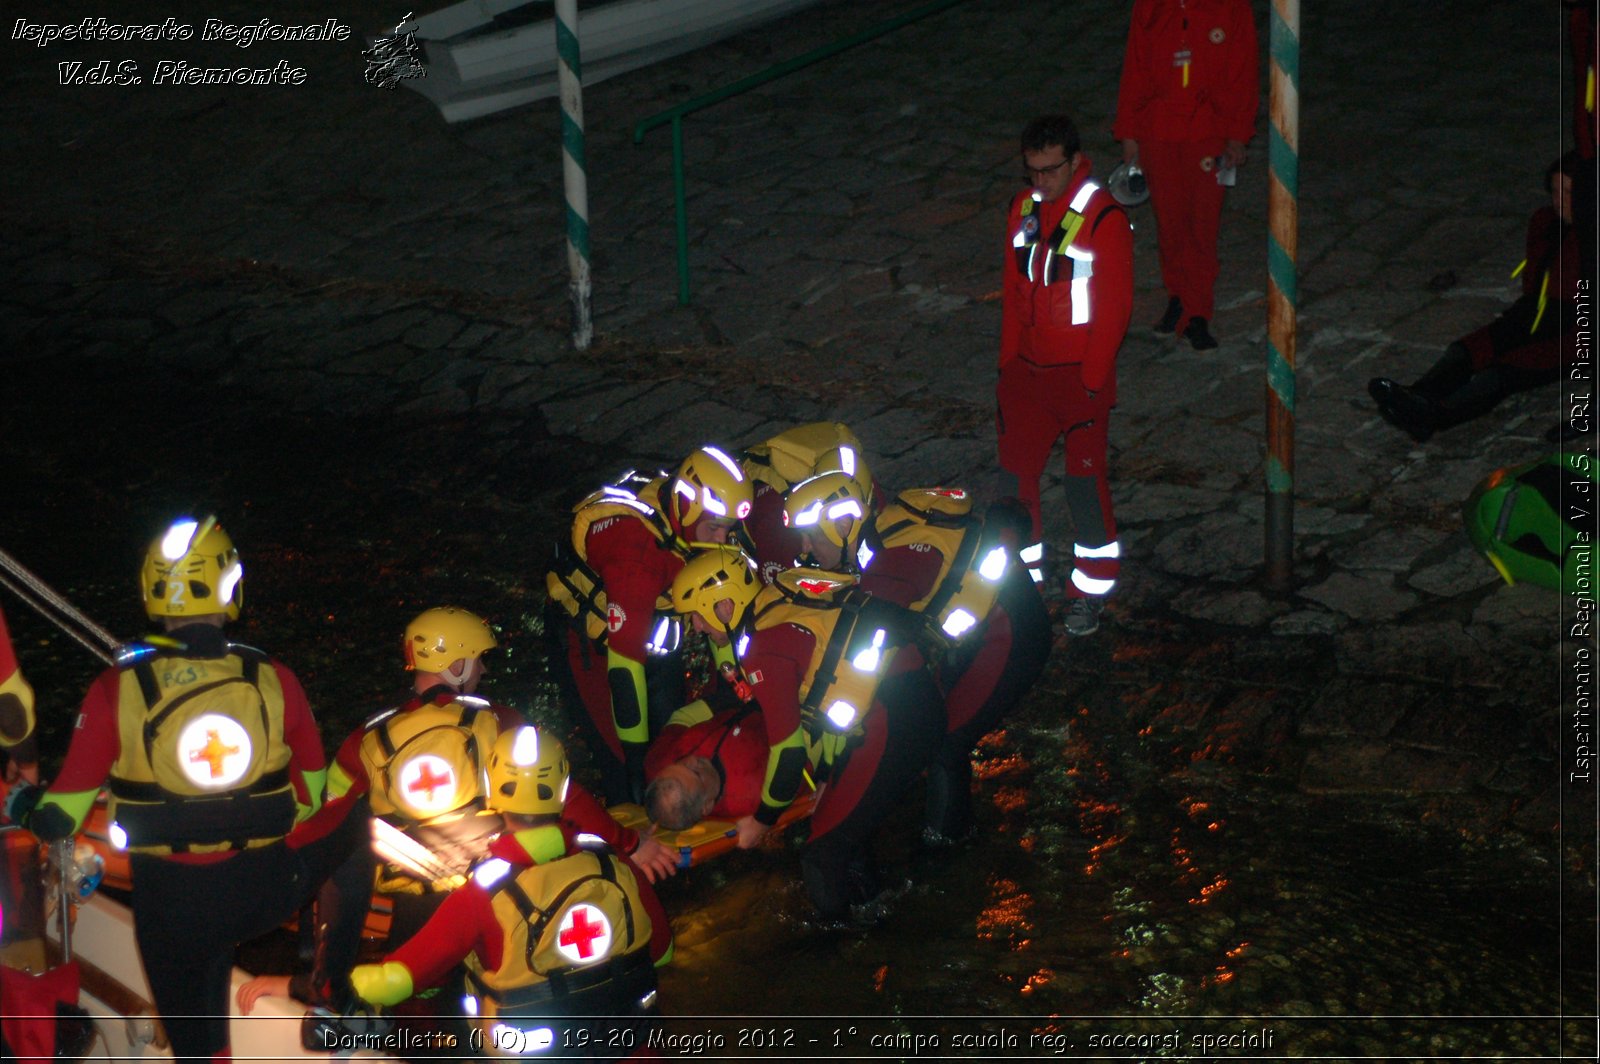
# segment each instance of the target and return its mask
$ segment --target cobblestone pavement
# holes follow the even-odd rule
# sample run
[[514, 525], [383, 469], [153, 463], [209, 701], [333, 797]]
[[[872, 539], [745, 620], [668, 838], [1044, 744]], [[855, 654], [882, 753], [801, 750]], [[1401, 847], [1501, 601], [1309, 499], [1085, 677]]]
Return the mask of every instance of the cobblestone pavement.
[[[954, 482], [994, 490], [992, 392], [1004, 208], [1019, 179], [1014, 137], [1031, 114], [1064, 108], [1076, 117], [1102, 174], [1115, 154], [1109, 131], [1128, 4], [974, 0], [686, 120], [692, 306], [676, 305], [668, 133], [632, 143], [632, 125], [651, 113], [917, 5], [905, 0], [865, 5], [837, 2], [586, 92], [596, 343], [583, 355], [568, 349], [558, 115], [554, 101], [451, 127], [418, 95], [364, 85], [358, 43], [4, 44], [8, 121], [1, 360], [36, 374], [51, 363], [113, 374], [144, 365], [227, 399], [336, 418], [473, 416], [491, 451], [510, 456], [529, 438], [552, 438], [643, 462], [667, 462], [707, 436], [739, 444], [811, 418], [844, 419], [863, 437], [885, 483]], [[1538, 587], [1504, 587], [1461, 534], [1459, 504], [1489, 470], [1539, 457], [1560, 409], [1554, 388], [1525, 395], [1420, 447], [1380, 421], [1363, 388], [1369, 375], [1409, 377], [1511, 298], [1525, 217], [1542, 200], [1541, 173], [1569, 135], [1559, 99], [1564, 47], [1557, 5], [1457, 7], [1442, 24], [1428, 5], [1306, 3], [1302, 75], [1296, 593], [1280, 598], [1263, 591], [1266, 121], [1226, 210], [1214, 353], [1147, 333], [1163, 305], [1149, 208], [1135, 210], [1137, 295], [1112, 428], [1114, 498], [1125, 538], [1124, 588], [1097, 643], [1057, 647], [1069, 675], [1128, 667], [1118, 639], [1210, 638], [1236, 649], [1236, 675], [1312, 661], [1332, 670], [1276, 708], [1308, 752], [1294, 767], [1306, 791], [1431, 794], [1465, 821], [1553, 828], [1571, 673], [1558, 668], [1561, 601]], [[308, 71], [299, 87], [60, 86], [57, 62], [268, 66], [284, 58]], [[272, 5], [282, 23], [340, 17], [360, 34], [382, 32], [405, 12], [379, 3], [295, 3]], [[254, 21], [261, 11], [238, 0], [219, 0], [179, 19]], [[1209, 728], [1238, 721], [1238, 700], [1212, 707]], [[72, 416], [73, 381], [64, 378], [50, 401]], [[82, 2], [70, 17], [124, 13]]]

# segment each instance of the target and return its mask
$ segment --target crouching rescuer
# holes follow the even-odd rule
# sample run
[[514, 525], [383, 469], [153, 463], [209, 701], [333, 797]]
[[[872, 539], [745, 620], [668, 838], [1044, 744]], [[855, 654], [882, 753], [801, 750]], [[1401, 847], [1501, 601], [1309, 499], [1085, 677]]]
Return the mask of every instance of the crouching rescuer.
[[715, 644], [735, 649], [739, 689], [759, 706], [769, 747], [759, 806], [736, 823], [740, 848], [757, 846], [802, 788], [807, 764], [814, 765], [822, 789], [810, 821], [810, 835], [800, 858], [809, 898], [825, 918], [843, 917], [852, 903], [871, 900], [878, 893], [872, 855], [873, 838], [889, 812], [932, 757], [945, 731], [943, 699], [913, 639], [924, 629], [919, 618], [902, 608], [858, 591], [854, 576], [806, 568], [787, 570], [770, 586], [761, 583], [755, 562], [741, 550], [723, 546], [692, 555], [672, 584], [671, 604]]
[[[601, 844], [579, 843], [561, 818], [571, 775], [565, 749], [557, 739], [528, 725], [500, 735], [487, 761], [488, 805], [504, 817], [506, 832], [493, 842], [489, 858], [475, 866], [466, 886], [450, 894], [423, 930], [379, 964], [357, 965], [350, 978], [356, 993], [372, 1005], [395, 1006], [440, 979], [464, 958], [468, 972], [468, 992], [462, 1004], [473, 1024], [475, 1048], [494, 1056], [523, 1056], [545, 1049], [569, 1058], [589, 1046], [602, 1059], [644, 1044], [648, 1019], [656, 1014], [656, 967], [671, 960], [671, 927], [653, 892], [624, 860]], [[608, 1035], [630, 1024], [638, 1033], [624, 1047]]]

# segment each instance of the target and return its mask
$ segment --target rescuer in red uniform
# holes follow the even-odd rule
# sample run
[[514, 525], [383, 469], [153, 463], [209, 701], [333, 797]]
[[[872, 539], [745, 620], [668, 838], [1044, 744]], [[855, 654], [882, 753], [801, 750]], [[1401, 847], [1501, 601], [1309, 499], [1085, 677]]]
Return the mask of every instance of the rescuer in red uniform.
[[1050, 621], [1037, 589], [1017, 562], [1010, 523], [993, 522], [972, 511], [971, 495], [960, 488], [908, 488], [874, 515], [858, 482], [840, 473], [827, 473], [802, 481], [787, 494], [785, 520], [801, 537], [805, 551], [825, 570], [859, 573], [861, 590], [922, 614], [948, 642], [937, 671], [945, 696], [947, 731], [935, 760], [928, 766], [925, 838], [935, 843], [957, 840], [971, 830], [971, 750], [1028, 691], [1044, 667], [1051, 645]]
[[240, 614], [243, 570], [232, 541], [214, 519], [177, 521], [148, 547], [141, 579], [146, 612], [165, 632], [129, 650], [94, 681], [84, 699], [63, 768], [47, 793], [23, 803], [16, 788], [7, 804], [12, 818], [47, 842], [78, 832], [103, 784], [107, 787], [111, 842], [130, 852], [134, 929], [141, 960], [176, 1059], [230, 1060], [228, 990], [235, 947], [282, 924], [352, 851], [365, 843], [366, 805], [359, 797], [322, 804], [326, 770], [320, 735], [300, 683], [288, 668], [255, 649], [228, 641], [222, 627]]
[[702, 551], [690, 558], [672, 584], [671, 602], [716, 645], [734, 647], [740, 680], [761, 712], [769, 745], [759, 803], [754, 813], [736, 821], [740, 849], [757, 845], [799, 793], [811, 765], [820, 791], [800, 865], [809, 897], [825, 918], [844, 917], [851, 903], [876, 895], [871, 844], [878, 827], [931, 757], [945, 731], [942, 697], [914, 641], [923, 626], [910, 612], [857, 591], [852, 576], [813, 569], [787, 570], [772, 586], [761, 583], [753, 560], [741, 550], [725, 547]]
[[[724, 543], [751, 511], [751, 485], [737, 462], [715, 446], [696, 449], [672, 474], [630, 474], [590, 495], [575, 506], [570, 534], [560, 542], [545, 577], [550, 604], [548, 631], [556, 642], [551, 669], [601, 770], [603, 795], [608, 804], [643, 801], [643, 759], [652, 729], [651, 713], [659, 708], [655, 729], [681, 704], [682, 669], [672, 657], [678, 646], [677, 619], [657, 613], [657, 597], [669, 588], [692, 544]], [[679, 689], [652, 698], [653, 679]], [[647, 661], [665, 659], [669, 664], [647, 676]]]
[[1552, 202], [1536, 210], [1529, 220], [1524, 259], [1512, 274], [1521, 278], [1522, 295], [1492, 322], [1454, 341], [1430, 370], [1409, 387], [1388, 378], [1373, 378], [1367, 386], [1383, 417], [1421, 443], [1439, 431], [1483, 415], [1509, 395], [1556, 381], [1577, 359], [1581, 333], [1577, 326], [1582, 279], [1594, 271], [1582, 267], [1578, 232], [1574, 222], [1574, 172], [1593, 166], [1573, 151], [1550, 166], [1545, 177]]
[[1042, 579], [1043, 552], [1039, 478], [1056, 440], [1066, 434], [1064, 493], [1074, 528], [1074, 559], [1066, 590], [1070, 603], [1065, 623], [1070, 634], [1085, 635], [1097, 630], [1099, 610], [1118, 577], [1120, 553], [1107, 478], [1107, 436], [1110, 411], [1115, 401], [1115, 358], [1126, 333], [1132, 305], [1132, 238], [1126, 215], [1113, 198], [1089, 177], [1091, 164], [1081, 151], [1078, 132], [1068, 117], [1057, 115], [1034, 119], [1020, 138], [1025, 171], [1032, 185], [1013, 200], [1008, 221], [1009, 257], [1004, 276], [1002, 331], [997, 392], [1000, 466], [1015, 478], [1015, 495], [1031, 516], [1031, 538], [1020, 554], [1036, 580]]
[[1219, 272], [1217, 242], [1226, 181], [1245, 160], [1259, 101], [1259, 64], [1255, 26], [1248, 0], [1135, 0], [1126, 48], [1113, 133], [1122, 141], [1124, 162], [1137, 163], [1146, 174], [1156, 221], [1162, 277], [1170, 300], [1155, 330], [1159, 334], [1181, 333], [1197, 351], [1218, 347], [1208, 328], [1214, 312], [1214, 285]]
[[359, 965], [351, 975], [357, 993], [372, 1004], [392, 1006], [435, 983], [464, 959], [469, 973], [466, 1011], [483, 1034], [481, 1052], [493, 1056], [528, 1056], [549, 1049], [556, 1054], [618, 1058], [645, 1042], [643, 1038], [609, 1041], [606, 1035], [655, 1015], [656, 967], [671, 962], [671, 926], [652, 889], [604, 845], [580, 845], [563, 816], [570, 772], [563, 746], [556, 739], [527, 725], [501, 735], [485, 765], [490, 808], [503, 815], [506, 831], [495, 839], [489, 855], [416, 936], [379, 964]]
[[[470, 866], [487, 855], [492, 838], [502, 830], [502, 817], [486, 805], [483, 766], [499, 735], [528, 724], [517, 710], [475, 696], [487, 668], [482, 657], [498, 643], [484, 619], [459, 607], [437, 607], [422, 612], [407, 625], [403, 641], [403, 660], [412, 677], [412, 697], [375, 715], [342, 743], [328, 777], [328, 795], [365, 794], [385, 833], [375, 846], [380, 858], [375, 890], [389, 901], [392, 913], [387, 943], [392, 950], [413, 936], [464, 881]], [[364, 852], [341, 868], [320, 897], [317, 965], [298, 997], [343, 1007], [346, 975], [354, 963], [374, 884], [372, 859]], [[631, 860], [642, 874], [652, 880], [676, 873], [676, 856], [652, 837], [620, 825], [586, 789], [574, 782], [565, 797], [561, 814], [574, 831], [591, 833]], [[283, 980], [268, 976], [239, 997], [243, 1013], [262, 989], [281, 993]], [[431, 1011], [449, 1013], [458, 999], [451, 998]]]

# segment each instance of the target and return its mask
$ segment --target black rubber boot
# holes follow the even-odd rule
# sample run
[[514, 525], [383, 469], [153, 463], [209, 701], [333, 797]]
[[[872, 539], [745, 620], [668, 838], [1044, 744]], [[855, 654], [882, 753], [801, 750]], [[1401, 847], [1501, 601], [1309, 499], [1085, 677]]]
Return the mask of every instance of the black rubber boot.
[[851, 899], [850, 855], [831, 833], [820, 841], [807, 845], [801, 853], [801, 868], [802, 878], [807, 894], [820, 916], [828, 920], [842, 920], [848, 918]]
[[971, 762], [963, 757], [947, 763], [941, 759], [930, 765], [927, 771], [924, 841], [933, 846], [946, 845], [959, 841], [968, 835], [972, 829], [971, 786]]
[[1486, 413], [1501, 401], [1508, 394], [1499, 368], [1492, 366], [1470, 376], [1466, 382], [1438, 400], [1435, 406], [1434, 429], [1440, 430], [1472, 420]]
[[1152, 331], [1158, 335], [1169, 335], [1173, 333], [1183, 313], [1182, 305], [1180, 299], [1175, 296], [1170, 296], [1168, 304], [1161, 318], [1152, 327]]
[[1439, 400], [1465, 386], [1473, 376], [1471, 355], [1460, 343], [1452, 342], [1431, 368], [1411, 386], [1410, 390], [1430, 399]]

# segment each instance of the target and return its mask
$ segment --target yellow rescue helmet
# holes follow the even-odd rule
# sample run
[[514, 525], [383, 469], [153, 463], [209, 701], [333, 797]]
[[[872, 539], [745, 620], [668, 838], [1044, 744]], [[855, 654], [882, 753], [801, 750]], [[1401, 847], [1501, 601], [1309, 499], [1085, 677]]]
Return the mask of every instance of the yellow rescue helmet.
[[753, 502], [752, 485], [737, 462], [720, 449], [708, 445], [697, 449], [684, 460], [673, 474], [670, 487], [669, 515], [679, 536], [686, 541], [691, 538], [696, 524], [707, 516], [740, 522], [749, 515]]
[[405, 669], [434, 673], [446, 673], [454, 661], [475, 659], [498, 644], [486, 621], [471, 612], [455, 607], [437, 607], [425, 611], [412, 620], [405, 630], [404, 643]]
[[570, 780], [570, 767], [563, 744], [547, 732], [528, 724], [501, 733], [485, 764], [487, 783], [486, 806], [497, 812], [527, 815], [560, 814], [564, 807]]
[[189, 517], [178, 519], [148, 545], [141, 573], [141, 588], [146, 614], [152, 618], [201, 616], [224, 613], [230, 621], [239, 617], [242, 600], [242, 566], [234, 543], [212, 515], [199, 522]]
[[[669, 594], [672, 609], [683, 615], [698, 614], [717, 630], [731, 630], [737, 626], [763, 586], [755, 562], [740, 548], [729, 546], [720, 546], [702, 550], [691, 556], [672, 583]], [[733, 609], [727, 621], [718, 615], [717, 605], [725, 599], [732, 601]]]
[[[866, 495], [860, 483], [853, 477], [841, 472], [827, 472], [807, 479], [794, 486], [785, 497], [783, 516], [786, 526], [803, 534], [816, 534], [819, 530], [829, 542], [844, 549], [848, 557], [854, 555], [869, 511]], [[841, 532], [838, 521], [843, 518], [853, 519], [847, 531]]]

